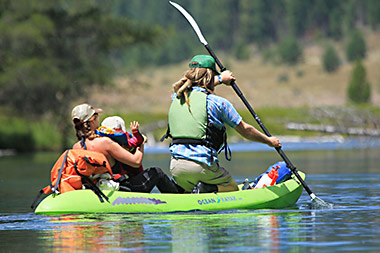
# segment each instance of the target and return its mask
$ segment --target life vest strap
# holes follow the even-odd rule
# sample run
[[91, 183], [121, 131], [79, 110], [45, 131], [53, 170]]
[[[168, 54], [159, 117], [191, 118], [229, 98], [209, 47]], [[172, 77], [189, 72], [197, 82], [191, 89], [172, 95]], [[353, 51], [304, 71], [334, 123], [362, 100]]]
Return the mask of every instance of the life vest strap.
[[102, 161], [104, 162], [102, 164], [90, 162], [91, 161], [87, 158], [89, 157], [83, 157], [84, 160], [90, 165], [94, 167], [106, 167], [106, 161]]
[[63, 169], [66, 163], [68, 154], [69, 152], [69, 150], [67, 150], [65, 154], [65, 156], [60, 169], [59, 172], [57, 180], [55, 186], [51, 188], [52, 192], [54, 196], [59, 193], [58, 190], [58, 186], [61, 180]]
[[78, 175], [83, 179], [89, 184], [91, 190], [97, 195], [99, 199], [102, 203], [104, 202], [103, 197], [108, 203], [109, 201], [109, 200], [107, 196], [98, 188], [90, 178], [86, 176], [81, 174], [78, 170], [77, 167], [77, 163], [75, 163], [74, 166], [74, 168]]
[[206, 141], [204, 140], [199, 139], [185, 138], [174, 138], [172, 141], [172, 145], [175, 144], [184, 144], [201, 145], [206, 145]]
[[170, 129], [168, 124], [167, 129], [167, 130], [165, 134], [161, 137], [160, 142], [162, 142], [166, 139], [170, 137], [171, 139], [172, 137], [170, 133]]

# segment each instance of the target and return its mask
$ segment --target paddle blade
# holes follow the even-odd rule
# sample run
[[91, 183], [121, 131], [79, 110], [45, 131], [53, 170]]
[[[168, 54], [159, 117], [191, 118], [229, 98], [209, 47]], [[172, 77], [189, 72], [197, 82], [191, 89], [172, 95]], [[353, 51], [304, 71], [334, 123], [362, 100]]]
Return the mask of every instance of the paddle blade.
[[201, 43], [206, 46], [208, 44], [201, 31], [198, 25], [194, 19], [185, 9], [175, 2], [169, 1], [169, 3], [179, 11], [187, 20], [190, 24], [197, 35]]
[[310, 209], [333, 209], [333, 204], [328, 203], [319, 198], [315, 196], [312, 200], [310, 205]]

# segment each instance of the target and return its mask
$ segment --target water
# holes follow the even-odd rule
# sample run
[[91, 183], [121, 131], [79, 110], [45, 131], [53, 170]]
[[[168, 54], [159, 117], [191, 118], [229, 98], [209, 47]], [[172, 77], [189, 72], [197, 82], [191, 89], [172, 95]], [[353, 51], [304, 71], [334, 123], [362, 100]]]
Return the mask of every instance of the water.
[[[288, 252], [339, 252], [344, 251], [361, 252], [378, 252], [380, 247], [380, 149], [361, 149], [357, 150], [341, 150], [297, 151], [287, 152], [288, 156], [296, 166], [307, 174], [306, 183], [317, 196], [327, 202], [335, 204], [333, 209], [314, 210], [310, 208], [310, 196], [304, 191], [296, 206], [282, 210], [235, 210], [211, 213], [195, 212], [168, 214], [91, 214], [52, 216], [35, 215], [29, 207], [39, 190], [48, 183], [49, 169], [59, 154], [43, 153], [0, 158], [0, 252], [83, 252], [104, 251], [205, 252], [226, 251], [231, 252], [246, 251], [271, 252], [275, 251]], [[278, 160], [277, 152], [268, 152], [238, 153], [234, 152], [232, 162], [221, 161], [231, 171], [237, 181], [242, 181], [246, 178], [252, 179]], [[169, 163], [167, 154], [146, 154], [143, 166], [157, 165], [167, 170]]]

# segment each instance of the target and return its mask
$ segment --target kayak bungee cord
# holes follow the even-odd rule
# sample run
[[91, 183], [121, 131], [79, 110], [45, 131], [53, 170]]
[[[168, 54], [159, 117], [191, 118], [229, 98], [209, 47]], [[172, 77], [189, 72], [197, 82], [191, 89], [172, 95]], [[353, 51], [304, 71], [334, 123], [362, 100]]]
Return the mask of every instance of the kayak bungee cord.
[[[295, 166], [291, 162], [285, 154], [281, 148], [275, 148], [279, 154], [285, 162], [289, 168], [297, 178], [307, 192], [311, 198], [311, 209], [324, 209], [333, 208], [333, 205], [324, 201], [316, 196], [306, 184], [297, 171]], [[221, 71], [226, 70], [215, 54], [210, 48], [199, 27], [194, 19], [185, 9], [175, 2], [169, 1], [169, 3], [177, 9], [187, 20], [190, 24], [197, 35], [200, 41], [205, 47], [209, 53], [215, 60]], [[271, 135], [255, 112], [246, 99], [237, 85], [235, 81], [231, 81], [231, 85], [236, 93], [240, 98], [257, 122], [261, 128], [268, 137], [271, 137]]]

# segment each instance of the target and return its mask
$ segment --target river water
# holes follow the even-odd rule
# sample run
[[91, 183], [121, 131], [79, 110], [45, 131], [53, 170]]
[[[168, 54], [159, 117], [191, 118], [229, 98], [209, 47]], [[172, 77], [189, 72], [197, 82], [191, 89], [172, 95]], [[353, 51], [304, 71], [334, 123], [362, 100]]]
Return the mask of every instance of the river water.
[[[286, 153], [297, 168], [307, 174], [306, 183], [317, 196], [327, 202], [334, 204], [334, 209], [311, 210], [309, 195], [304, 191], [296, 206], [291, 208], [279, 210], [235, 210], [211, 213], [201, 212], [194, 212], [167, 214], [90, 214], [51, 216], [35, 215], [30, 208], [30, 205], [40, 189], [48, 183], [50, 168], [59, 155], [55, 153], [41, 153], [0, 157], [0, 252], [91, 252], [95, 251], [172, 252], [210, 252], [221, 251], [236, 252], [240, 251], [277, 252], [339, 252], [343, 251], [360, 252], [378, 252], [380, 248], [380, 148], [362, 149], [290, 151]], [[276, 152], [234, 152], [231, 163], [222, 159], [222, 165], [229, 169], [237, 181], [254, 178], [272, 164], [280, 160]], [[144, 159], [144, 167], [155, 165], [167, 170], [169, 163], [169, 155], [147, 153]]]

